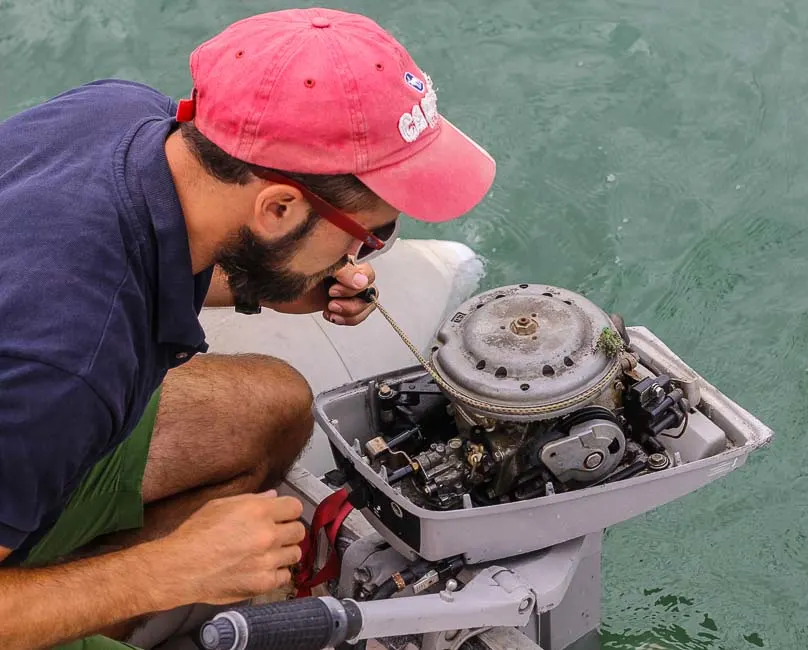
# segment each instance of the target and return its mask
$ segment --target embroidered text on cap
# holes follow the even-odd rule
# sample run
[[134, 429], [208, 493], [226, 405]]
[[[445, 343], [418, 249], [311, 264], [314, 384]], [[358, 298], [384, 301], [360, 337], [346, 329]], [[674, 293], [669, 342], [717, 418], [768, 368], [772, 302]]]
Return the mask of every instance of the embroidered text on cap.
[[415, 141], [427, 128], [434, 128], [438, 123], [437, 97], [430, 78], [426, 75], [426, 82], [424, 85], [426, 89], [425, 95], [418, 104], [414, 105], [411, 110], [401, 115], [398, 125], [399, 131], [402, 137], [406, 142], [411, 143]]

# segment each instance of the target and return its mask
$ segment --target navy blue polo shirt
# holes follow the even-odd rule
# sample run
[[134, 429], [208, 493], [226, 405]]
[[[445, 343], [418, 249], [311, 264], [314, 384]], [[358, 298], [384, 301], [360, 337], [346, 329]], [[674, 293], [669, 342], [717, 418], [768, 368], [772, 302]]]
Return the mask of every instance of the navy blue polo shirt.
[[18, 559], [52, 526], [87, 471], [130, 433], [168, 370], [207, 349], [198, 316], [210, 283], [212, 269], [193, 276], [186, 227], [164, 151], [164, 140], [175, 127], [175, 105], [169, 97], [143, 85], [120, 81], [100, 81], [74, 89], [0, 123], [0, 545], [14, 550]]

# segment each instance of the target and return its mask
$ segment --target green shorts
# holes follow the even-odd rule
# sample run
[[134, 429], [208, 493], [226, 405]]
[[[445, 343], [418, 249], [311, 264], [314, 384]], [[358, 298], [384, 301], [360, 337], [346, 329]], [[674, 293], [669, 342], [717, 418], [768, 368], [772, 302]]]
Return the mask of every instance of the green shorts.
[[[117, 531], [142, 527], [143, 520], [142, 482], [160, 397], [160, 388], [152, 397], [141, 419], [129, 437], [92, 468], [71, 497], [64, 511], [55, 524], [29, 553], [23, 566], [36, 566], [50, 563], [72, 553], [99, 536]], [[100, 636], [95, 636], [58, 647], [59, 650], [115, 650], [134, 647]]]

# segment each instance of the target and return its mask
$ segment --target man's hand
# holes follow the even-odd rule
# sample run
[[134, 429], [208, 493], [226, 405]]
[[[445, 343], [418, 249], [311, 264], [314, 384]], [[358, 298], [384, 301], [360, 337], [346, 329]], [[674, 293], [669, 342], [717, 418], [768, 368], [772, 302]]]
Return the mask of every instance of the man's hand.
[[298, 520], [302, 513], [302, 502], [292, 497], [276, 497], [273, 492], [262, 494], [247, 494], [210, 501], [169, 535], [158, 542], [168, 581], [167, 589], [178, 590], [179, 601], [224, 604], [257, 596], [287, 584], [291, 577], [290, 568], [300, 560], [301, 552], [299, 545], [305, 534], [304, 526]]
[[353, 297], [375, 283], [375, 270], [368, 264], [348, 264], [336, 273], [334, 277], [337, 281], [328, 291], [329, 301], [323, 315], [325, 319], [339, 325], [355, 325], [365, 320], [375, 308], [375, 304]]
[[[289, 567], [297, 563], [302, 555], [298, 545], [304, 535], [304, 526], [297, 521], [303, 510], [298, 499], [265, 493], [228, 497], [209, 502], [167, 536], [120, 551], [44, 568], [0, 568], [0, 647], [24, 650], [46, 648], [94, 634], [109, 627], [145, 614], [164, 611], [196, 602], [220, 604], [234, 602], [265, 593], [289, 581]], [[0, 548], [0, 557], [8, 554], [8, 549]]]

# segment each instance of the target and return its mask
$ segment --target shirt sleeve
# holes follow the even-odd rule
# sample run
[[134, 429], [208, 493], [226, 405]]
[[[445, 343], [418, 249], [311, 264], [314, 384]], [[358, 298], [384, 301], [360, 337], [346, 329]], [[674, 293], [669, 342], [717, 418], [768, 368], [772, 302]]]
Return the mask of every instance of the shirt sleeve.
[[111, 412], [98, 395], [78, 376], [41, 362], [0, 356], [0, 545], [14, 550], [51, 515], [64, 504], [83, 476], [93, 459], [103, 454], [114, 430]]

